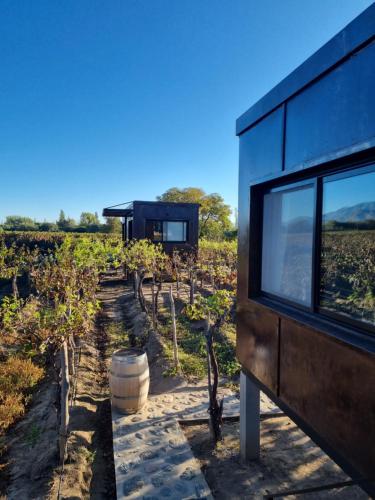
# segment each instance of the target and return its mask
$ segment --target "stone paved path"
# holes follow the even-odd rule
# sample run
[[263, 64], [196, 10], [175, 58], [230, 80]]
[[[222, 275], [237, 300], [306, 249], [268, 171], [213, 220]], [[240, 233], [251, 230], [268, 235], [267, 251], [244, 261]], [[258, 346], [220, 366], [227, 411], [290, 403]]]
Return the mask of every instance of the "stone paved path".
[[[207, 418], [207, 409], [208, 399], [207, 390], [203, 385], [178, 387], [174, 392], [157, 395], [150, 395], [146, 405], [137, 415], [122, 415], [112, 409], [113, 442], [115, 465], [117, 496], [119, 500], [124, 498], [150, 500], [165, 498], [175, 500], [212, 499], [210, 490], [200, 469], [199, 463], [193, 456], [192, 452], [178, 421]], [[224, 398], [224, 416], [232, 416], [239, 415], [239, 400], [229, 389], [221, 389], [220, 393]], [[261, 400], [261, 412], [276, 412], [280, 410], [262, 393]]]

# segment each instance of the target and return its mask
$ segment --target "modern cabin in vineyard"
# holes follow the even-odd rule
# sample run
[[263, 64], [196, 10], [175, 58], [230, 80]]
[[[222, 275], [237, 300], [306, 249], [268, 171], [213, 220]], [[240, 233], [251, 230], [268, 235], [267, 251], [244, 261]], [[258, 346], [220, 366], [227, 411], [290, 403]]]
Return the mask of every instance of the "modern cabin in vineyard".
[[192, 203], [188, 203], [140, 201], [134, 201], [124, 206], [119, 206], [104, 208], [103, 212], [103, 216], [115, 217], [122, 217], [123, 239], [125, 242], [135, 239], [148, 239], [156, 243], [161, 243], [164, 249], [167, 253], [171, 253], [175, 249], [183, 251], [190, 251], [198, 248], [199, 211], [199, 204]]
[[254, 105], [237, 120], [236, 129], [240, 144], [239, 177], [239, 242], [237, 356], [242, 366], [244, 383], [255, 390], [262, 389], [356, 481], [371, 494], [375, 494], [375, 20], [375, 3]]

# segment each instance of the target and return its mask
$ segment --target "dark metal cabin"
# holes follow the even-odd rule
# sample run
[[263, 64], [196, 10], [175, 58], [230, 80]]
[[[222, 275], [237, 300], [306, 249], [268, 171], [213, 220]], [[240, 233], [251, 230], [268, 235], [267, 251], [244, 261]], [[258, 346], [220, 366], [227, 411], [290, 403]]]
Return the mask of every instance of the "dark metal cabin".
[[120, 208], [120, 206], [105, 208], [103, 211], [103, 216], [121, 217], [123, 226], [123, 241], [129, 241], [132, 239], [148, 239], [156, 243], [161, 243], [165, 251], [170, 254], [175, 249], [183, 251], [189, 251], [198, 247], [199, 211], [199, 204], [189, 203], [163, 202], [139, 201], [133, 201], [124, 208]]
[[246, 375], [256, 383], [353, 477], [368, 480], [361, 485], [374, 495], [375, 489], [375, 162], [375, 3], [358, 17], [239, 118], [236, 125], [240, 143], [238, 305], [237, 355]]

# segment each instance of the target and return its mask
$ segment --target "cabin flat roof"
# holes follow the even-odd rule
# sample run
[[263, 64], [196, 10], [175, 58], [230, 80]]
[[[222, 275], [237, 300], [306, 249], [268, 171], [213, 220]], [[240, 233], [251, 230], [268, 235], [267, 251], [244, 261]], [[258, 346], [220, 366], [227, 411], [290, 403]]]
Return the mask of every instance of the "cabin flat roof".
[[[133, 215], [133, 209], [134, 205], [151, 205], [176, 206], [183, 206], [198, 207], [201, 205], [198, 203], [174, 202], [168, 201], [145, 201], [135, 200], [135, 201], [104, 208], [102, 212], [102, 216], [115, 217], [125, 217]], [[127, 206], [123, 208], [120, 208], [122, 204]]]

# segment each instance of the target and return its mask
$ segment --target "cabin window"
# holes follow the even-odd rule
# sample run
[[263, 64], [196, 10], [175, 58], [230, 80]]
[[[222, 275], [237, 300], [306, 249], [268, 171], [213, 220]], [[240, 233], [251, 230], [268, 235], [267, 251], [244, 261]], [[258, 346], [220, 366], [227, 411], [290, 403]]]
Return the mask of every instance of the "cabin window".
[[325, 177], [323, 185], [322, 225], [320, 280], [320, 306], [328, 311], [334, 312], [352, 319], [375, 325], [375, 171], [359, 171], [356, 175], [352, 173]]
[[146, 220], [146, 238], [147, 238], [155, 242], [187, 242], [187, 221], [164, 221]]
[[269, 189], [263, 192], [262, 233], [260, 287], [262, 295], [307, 309], [312, 313], [318, 313], [373, 331], [375, 326], [375, 165], [350, 169], [334, 174], [317, 176], [302, 182]]
[[264, 292], [297, 302], [306, 306], [311, 306], [312, 257], [313, 245], [314, 195], [314, 185], [309, 184], [288, 187], [280, 190], [274, 190], [264, 195], [263, 230], [262, 263], [262, 281], [261, 285]]

